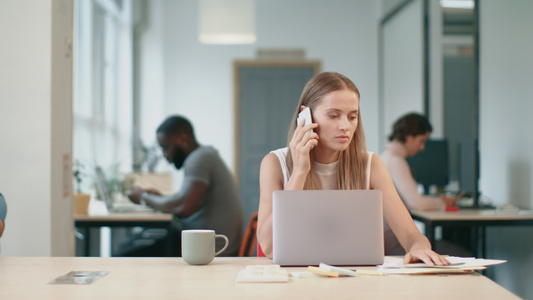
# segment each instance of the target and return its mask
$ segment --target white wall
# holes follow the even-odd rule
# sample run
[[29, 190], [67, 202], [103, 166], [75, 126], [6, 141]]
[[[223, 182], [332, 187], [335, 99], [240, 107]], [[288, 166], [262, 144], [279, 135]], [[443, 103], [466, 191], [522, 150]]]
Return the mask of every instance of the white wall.
[[429, 53], [430, 51], [429, 57], [430, 65], [429, 70], [430, 74], [429, 91], [430, 104], [429, 105], [429, 116], [433, 129], [431, 136], [432, 139], [439, 139], [444, 137], [444, 113], [443, 92], [444, 88], [443, 73], [443, 55], [442, 51], [443, 29], [442, 11], [438, 1], [432, 0], [429, 4]]
[[[72, 175], [69, 164], [72, 150], [72, 56], [65, 56], [65, 37], [72, 37], [72, 0], [51, 0], [46, 1], [17, 0], [0, 2], [0, 126], [0, 188], [8, 203], [8, 212], [5, 231], [2, 240], [2, 256], [66, 256], [74, 254], [74, 245], [71, 194]], [[63, 163], [64, 155], [68, 156], [66, 169]]]
[[258, 48], [301, 48], [305, 50], [307, 59], [317, 59], [322, 61], [322, 71], [337, 71], [350, 77], [358, 86], [361, 92], [361, 107], [368, 144], [371, 150], [377, 151], [378, 140], [377, 103], [377, 30], [378, 2], [371, 1], [271, 0], [257, 0], [256, 5], [257, 18], [256, 22], [258, 41], [255, 45], [203, 45], [198, 42], [198, 4], [195, 0], [165, 1], [164, 18], [164, 79], [165, 115], [176, 113], [189, 117], [194, 126], [200, 143], [213, 145], [218, 148], [224, 160], [230, 168], [234, 168], [234, 137], [233, 60], [238, 59], [253, 59]]
[[[414, 111], [424, 113], [424, 70], [424, 40], [425, 26], [423, 17], [425, 5], [425, 1], [411, 1], [383, 25], [383, 75], [382, 79], [384, 108], [382, 117], [384, 130], [381, 140], [380, 149], [384, 148], [393, 123], [403, 114]], [[429, 116], [433, 129], [431, 139], [437, 139], [442, 138], [444, 133], [443, 76], [443, 70], [442, 41], [443, 37], [442, 12], [438, 0], [431, 0], [428, 4], [429, 26], [429, 95]], [[402, 4], [403, 0], [382, 0], [382, 17], [386, 15]]]
[[480, 189], [498, 204], [509, 202], [532, 209], [533, 201], [531, 187], [533, 180], [531, 173], [533, 155], [533, 136], [528, 132], [533, 124], [531, 113], [533, 106], [533, 21], [529, 14], [533, 12], [533, 2], [526, 0], [515, 0], [508, 3], [497, 1], [490, 1], [481, 4], [480, 65], [480, 108], [481, 178]]
[[424, 9], [423, 0], [416, 0], [403, 7], [401, 11], [388, 20], [382, 27], [382, 43], [380, 51], [383, 53], [382, 64], [383, 75], [381, 76], [382, 98], [382, 125], [384, 130], [380, 139], [380, 154], [386, 144], [387, 137], [391, 132], [392, 124], [401, 116], [409, 112], [424, 113], [424, 24], [422, 16]]
[[[480, 163], [480, 191], [498, 205], [510, 203], [529, 209], [533, 209], [533, 195], [532, 191], [533, 181], [532, 171], [533, 159], [533, 135], [530, 130], [533, 126], [531, 115], [533, 108], [533, 20], [533, 2], [529, 0], [497, 1], [481, 1], [480, 8]], [[490, 275], [500, 284], [522, 297], [533, 300], [533, 273], [533, 228], [529, 227], [492, 228], [488, 233], [488, 255], [493, 258], [508, 259], [509, 263], [489, 269]]]
[[163, 44], [165, 37], [165, 31], [163, 17], [165, 9], [165, 2], [161, 1], [135, 1], [135, 12], [139, 16], [135, 18], [135, 35], [138, 40], [137, 51], [139, 51], [139, 59], [137, 67], [139, 84], [138, 89], [139, 95], [141, 116], [140, 125], [140, 136], [144, 144], [148, 146], [155, 143], [155, 130], [165, 116], [167, 115], [164, 108], [165, 100], [164, 88], [165, 84], [164, 76], [165, 74], [165, 55]]

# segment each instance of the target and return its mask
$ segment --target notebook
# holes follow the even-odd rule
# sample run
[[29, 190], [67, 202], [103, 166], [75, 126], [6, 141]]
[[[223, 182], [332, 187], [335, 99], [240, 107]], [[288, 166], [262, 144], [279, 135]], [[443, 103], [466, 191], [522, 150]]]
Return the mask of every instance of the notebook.
[[155, 210], [151, 207], [146, 205], [139, 205], [135, 204], [127, 205], [121, 205], [119, 206], [114, 204], [112, 196], [107, 186], [106, 182], [106, 178], [104, 172], [101, 167], [97, 166], [96, 165], [95, 170], [97, 187], [99, 192], [100, 196], [104, 202], [109, 212], [150, 212]]
[[384, 260], [383, 215], [381, 190], [319, 190], [305, 191], [274, 191], [273, 196], [273, 263], [288, 266], [299, 266], [318, 265], [322, 263], [333, 265], [373, 265], [382, 264]]

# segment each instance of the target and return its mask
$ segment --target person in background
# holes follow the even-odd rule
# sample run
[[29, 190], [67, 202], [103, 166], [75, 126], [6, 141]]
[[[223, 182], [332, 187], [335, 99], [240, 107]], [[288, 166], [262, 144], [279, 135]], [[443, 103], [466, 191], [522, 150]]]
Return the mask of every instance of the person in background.
[[397, 190], [408, 209], [413, 210], [440, 210], [446, 207], [454, 206], [460, 196], [449, 197], [444, 194], [439, 196], [431, 196], [421, 195], [418, 191], [418, 185], [412, 174], [406, 158], [414, 156], [425, 149], [425, 144], [429, 136], [432, 131], [432, 127], [427, 119], [422, 115], [415, 113], [409, 113], [399, 118], [393, 125], [392, 132], [389, 137], [389, 143], [380, 156], [389, 171]]
[[[134, 188], [128, 192], [128, 196], [132, 202], [139, 204], [143, 203], [163, 212], [172, 213], [175, 227], [181, 229], [212, 229], [217, 233], [226, 235], [229, 240], [229, 246], [221, 255], [226, 256], [237, 256], [242, 238], [243, 224], [243, 209], [234, 178], [220, 157], [217, 150], [210, 146], [202, 146], [196, 140], [191, 123], [185, 118], [181, 116], [169, 116], [156, 130], [157, 140], [163, 151], [164, 157], [178, 169], [183, 169], [184, 176], [180, 191], [170, 196], [164, 196], [155, 191]], [[181, 252], [181, 246], [176, 246], [174, 250]], [[181, 241], [180, 234], [178, 230], [176, 238]], [[217, 250], [222, 247], [217, 245]]]
[[[407, 254], [403, 257], [405, 263], [422, 261], [430, 265], [448, 265], [447, 259], [431, 250], [431, 246], [427, 238], [418, 230], [396, 191], [387, 169], [379, 157], [367, 151], [360, 111], [360, 94], [354, 83], [342, 74], [326, 72], [314, 76], [305, 86], [295, 111], [289, 131], [288, 146], [271, 152], [264, 157], [260, 170], [260, 198], [257, 236], [261, 248], [267, 257], [272, 257], [272, 195], [275, 190], [377, 189], [382, 191], [384, 217], [400, 241]], [[307, 107], [311, 109], [313, 123], [306, 125], [302, 122], [296, 123], [298, 113]]]
[[[425, 144], [429, 136], [432, 131], [432, 127], [427, 118], [417, 113], [409, 113], [397, 119], [392, 128], [392, 132], [389, 136], [389, 142], [380, 156], [389, 171], [398, 192], [401, 198], [409, 210], [419, 210], [423, 211], [432, 210], [441, 210], [445, 208], [454, 206], [462, 194], [450, 197], [444, 194], [437, 196], [421, 195], [418, 191], [418, 185], [412, 174], [406, 158], [414, 156], [425, 149]], [[402, 254], [403, 250], [400, 244], [386, 222], [385, 223], [386, 251], [392, 255]], [[448, 252], [453, 251], [460, 251], [446, 243], [439, 243], [439, 249], [443, 249]]]
[[[5, 220], [7, 212], [7, 206], [4, 198], [2, 194], [0, 192], [0, 238], [2, 235], [4, 230], [5, 224]], [[1, 247], [0, 250], [1, 252]]]

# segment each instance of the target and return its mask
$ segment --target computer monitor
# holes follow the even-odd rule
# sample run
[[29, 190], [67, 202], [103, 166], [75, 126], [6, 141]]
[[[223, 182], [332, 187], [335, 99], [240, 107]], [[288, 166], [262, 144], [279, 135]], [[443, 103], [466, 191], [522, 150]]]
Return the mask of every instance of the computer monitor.
[[429, 194], [430, 190], [430, 186], [434, 185], [442, 187], [448, 184], [449, 179], [448, 160], [448, 141], [443, 139], [444, 140], [428, 140], [425, 146], [425, 150], [420, 152], [412, 157], [408, 157], [407, 160], [416, 181], [424, 186], [424, 193]]
[[479, 157], [479, 155], [476, 155], [477, 145], [474, 139], [467, 139], [459, 142], [458, 147], [458, 152], [459, 162], [458, 173], [459, 187], [462, 192], [467, 196], [473, 197], [475, 193], [478, 188], [477, 184], [479, 172], [475, 172], [479, 165], [476, 161]]

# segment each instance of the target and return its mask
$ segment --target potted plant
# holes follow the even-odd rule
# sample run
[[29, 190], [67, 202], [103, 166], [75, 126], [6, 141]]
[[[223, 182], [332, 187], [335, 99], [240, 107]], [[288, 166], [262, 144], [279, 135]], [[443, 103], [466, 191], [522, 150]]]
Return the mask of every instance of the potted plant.
[[74, 202], [73, 205], [74, 214], [81, 215], [88, 215], [88, 209], [91, 196], [89, 193], [83, 193], [82, 190], [83, 190], [82, 186], [84, 178], [88, 176], [85, 172], [84, 165], [77, 159], [74, 164], [73, 175], [75, 183], [75, 191], [73, 199]]

